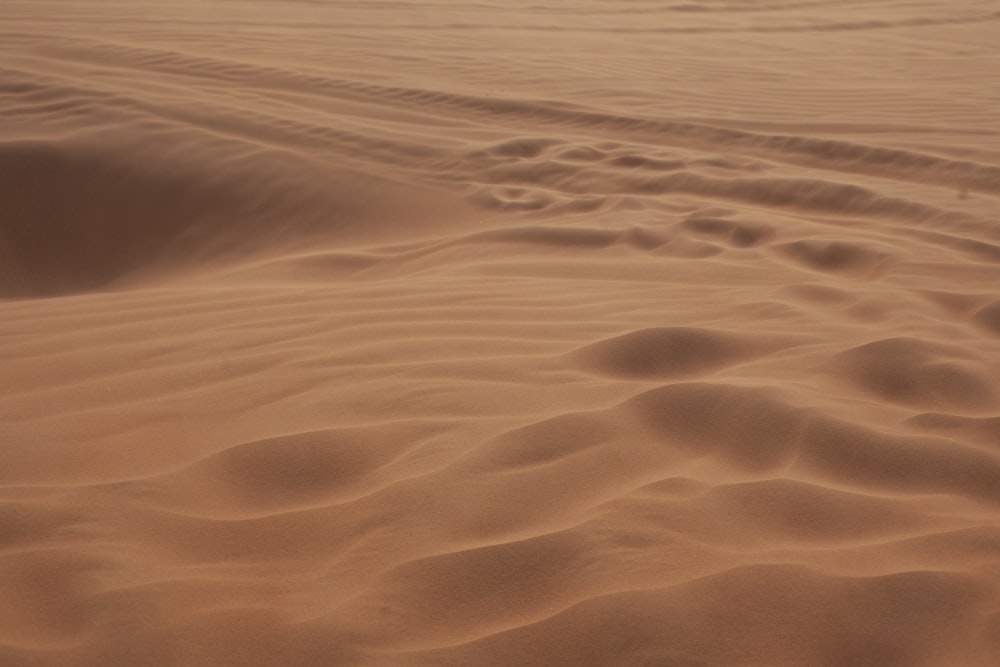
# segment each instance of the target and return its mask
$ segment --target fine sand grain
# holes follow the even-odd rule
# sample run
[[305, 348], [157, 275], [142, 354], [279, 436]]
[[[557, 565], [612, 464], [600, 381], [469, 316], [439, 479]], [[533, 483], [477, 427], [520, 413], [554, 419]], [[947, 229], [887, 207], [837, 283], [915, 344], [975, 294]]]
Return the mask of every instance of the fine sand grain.
[[995, 0], [945, 2], [704, 0], [320, 1], [4, 0], [0, 9], [0, 666], [321, 666], [994, 667], [1000, 663], [1000, 12]]

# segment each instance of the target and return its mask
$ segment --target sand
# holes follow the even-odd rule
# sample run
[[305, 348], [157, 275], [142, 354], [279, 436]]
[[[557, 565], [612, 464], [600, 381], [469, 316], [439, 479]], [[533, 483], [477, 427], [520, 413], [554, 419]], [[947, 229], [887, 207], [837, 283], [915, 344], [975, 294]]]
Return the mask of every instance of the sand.
[[1000, 20], [996, 1], [530, 0], [463, 2], [4, 0], [0, 19], [0, 666], [424, 666], [535, 665], [993, 667], [1000, 663]]

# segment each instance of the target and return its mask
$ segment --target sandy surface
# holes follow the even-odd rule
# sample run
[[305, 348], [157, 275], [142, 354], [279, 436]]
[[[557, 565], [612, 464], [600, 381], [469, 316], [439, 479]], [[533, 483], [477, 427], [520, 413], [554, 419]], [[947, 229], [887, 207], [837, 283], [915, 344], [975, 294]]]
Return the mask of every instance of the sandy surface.
[[3, 0], [0, 20], [0, 666], [539, 665], [993, 667], [1000, 663], [1000, 13], [995, 0], [923, 1], [608, 0], [480, 2]]

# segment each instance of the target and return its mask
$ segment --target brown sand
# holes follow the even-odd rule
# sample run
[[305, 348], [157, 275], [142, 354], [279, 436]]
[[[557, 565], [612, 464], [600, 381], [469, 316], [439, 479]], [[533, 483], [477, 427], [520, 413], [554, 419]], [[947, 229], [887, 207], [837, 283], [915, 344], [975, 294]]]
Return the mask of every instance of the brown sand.
[[0, 24], [0, 665], [316, 665], [997, 666], [1000, 662], [1000, 17], [995, 0], [945, 2], [704, 0], [517, 0], [506, 2], [3, 0]]

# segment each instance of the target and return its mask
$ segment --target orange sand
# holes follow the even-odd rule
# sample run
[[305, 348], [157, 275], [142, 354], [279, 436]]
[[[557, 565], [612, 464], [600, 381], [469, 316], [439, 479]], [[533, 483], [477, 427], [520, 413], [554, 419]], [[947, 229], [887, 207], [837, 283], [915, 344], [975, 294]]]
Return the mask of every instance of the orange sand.
[[1000, 14], [996, 2], [675, 0], [461, 2], [4, 0], [0, 23], [0, 666], [547, 666], [994, 667], [1000, 660]]

